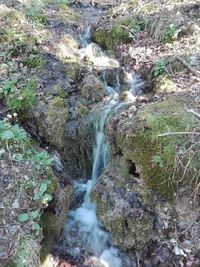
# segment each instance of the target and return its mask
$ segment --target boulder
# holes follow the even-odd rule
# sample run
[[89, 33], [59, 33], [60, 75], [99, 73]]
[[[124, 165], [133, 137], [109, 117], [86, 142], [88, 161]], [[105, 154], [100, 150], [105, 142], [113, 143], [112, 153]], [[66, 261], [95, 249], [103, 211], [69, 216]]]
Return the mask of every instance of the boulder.
[[84, 79], [82, 83], [81, 89], [81, 93], [83, 97], [85, 97], [88, 101], [88, 102], [92, 104], [93, 103], [99, 102], [99, 101], [103, 100], [104, 94], [104, 84], [98, 77], [93, 74], [88, 74]]
[[141, 249], [153, 236], [155, 234], [153, 228], [154, 215], [151, 211], [154, 202], [152, 197], [148, 192], [145, 186], [139, 181], [138, 182], [137, 174], [134, 175], [130, 174], [132, 168], [134, 167], [130, 161], [124, 161], [123, 157], [118, 156], [113, 159], [103, 174], [99, 179], [96, 185], [93, 189], [90, 195], [92, 200], [96, 202], [97, 206], [97, 215], [100, 220], [108, 231], [112, 232], [112, 240], [113, 244], [120, 247], [124, 250], [137, 249]]

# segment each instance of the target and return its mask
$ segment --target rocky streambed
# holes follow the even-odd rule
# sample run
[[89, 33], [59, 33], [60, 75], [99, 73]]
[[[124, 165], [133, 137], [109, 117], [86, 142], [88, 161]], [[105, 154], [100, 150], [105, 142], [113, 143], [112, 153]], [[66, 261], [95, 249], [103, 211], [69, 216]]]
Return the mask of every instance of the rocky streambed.
[[[178, 91], [174, 83], [166, 76], [155, 78], [155, 65], [153, 69], [149, 49], [144, 60], [148, 62], [144, 67], [133, 51], [138, 51], [144, 40], [151, 46], [153, 41], [146, 38], [148, 30], [143, 22], [137, 18], [137, 23], [132, 25], [126, 11], [126, 4], [129, 10], [133, 7], [130, 3], [122, 3], [69, 1], [69, 7], [74, 10], [61, 12], [50, 4], [45, 7], [45, 13], [48, 18], [46, 37], [38, 41], [39, 48], [43, 51], [45, 62], [44, 68], [36, 72], [37, 80], [39, 84], [35, 102], [28, 111], [19, 114], [20, 121], [29, 132], [54, 155], [52, 165], [56, 179], [53, 190], [53, 199], [42, 215], [43, 240], [41, 244], [41, 266], [46, 267], [68, 266], [85, 267], [163, 267], [167, 266], [194, 267], [200, 265], [199, 246], [200, 237], [199, 198], [199, 156], [198, 152], [199, 138], [199, 99], [197, 91]], [[124, 52], [133, 41], [133, 47], [129, 56]], [[130, 27], [140, 29], [136, 32], [130, 32]], [[179, 67], [173, 65], [173, 70]], [[54, 16], [59, 12], [59, 17]], [[118, 15], [121, 11], [123, 16]]]
[[[78, 53], [75, 64], [67, 63], [66, 75], [70, 80], [71, 86], [66, 93], [61, 90], [39, 102], [31, 111], [30, 127], [44, 140], [56, 149], [60, 154], [69, 176], [76, 180], [74, 198], [71, 205], [71, 209], [68, 213], [65, 229], [53, 251], [58, 267], [68, 263], [74, 266], [107, 266], [111, 267], [128, 266], [198, 266], [199, 214], [198, 202], [191, 198], [191, 188], [187, 182], [181, 185], [177, 184], [181, 176], [182, 171], [180, 166], [174, 166], [174, 160], [187, 138], [178, 136], [168, 137], [158, 137], [166, 132], [183, 131], [189, 127], [194, 127], [195, 121], [185, 109], [184, 105], [195, 108], [195, 103], [186, 96], [175, 95], [155, 102], [153, 98], [149, 101], [149, 95], [145, 95], [146, 85], [135, 73], [121, 66], [116, 59], [107, 56], [99, 46], [89, 41], [91, 33], [96, 30], [87, 21], [81, 35]], [[101, 6], [80, 5], [78, 7], [86, 19], [91, 13], [93, 18], [99, 18], [102, 14]], [[48, 261], [45, 266], [50, 266]], [[97, 120], [95, 125], [95, 115]]]

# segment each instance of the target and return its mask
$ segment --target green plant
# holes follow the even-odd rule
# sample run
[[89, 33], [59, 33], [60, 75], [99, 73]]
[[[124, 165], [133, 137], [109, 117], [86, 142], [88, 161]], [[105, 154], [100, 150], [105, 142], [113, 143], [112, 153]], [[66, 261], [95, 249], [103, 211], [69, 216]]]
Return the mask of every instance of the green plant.
[[29, 150], [29, 157], [33, 163], [33, 165], [34, 169], [39, 170], [42, 168], [44, 169], [48, 169], [51, 163], [52, 159], [48, 153], [48, 152], [44, 150], [44, 151], [39, 152], [35, 150], [31, 150], [30, 152]]
[[32, 54], [28, 55], [27, 56], [23, 58], [23, 63], [29, 67], [30, 68], [35, 68], [40, 69], [44, 66], [45, 62], [45, 61], [42, 55], [41, 55], [37, 53], [36, 54]]
[[47, 20], [45, 15], [44, 15], [42, 10], [44, 6], [44, 1], [38, 0], [34, 1], [30, 1], [26, 3], [25, 10], [26, 16], [33, 20], [35, 22], [42, 24], [46, 24], [46, 22]]
[[169, 60], [165, 58], [161, 59], [156, 63], [156, 64], [154, 68], [154, 76], [156, 77], [164, 73], [165, 72], [167, 67], [169, 63]]
[[48, 202], [52, 200], [52, 198], [53, 198], [51, 194], [47, 193], [48, 189], [48, 187], [49, 181], [43, 181], [39, 186], [38, 190], [35, 193], [33, 197], [33, 200], [42, 200], [42, 202], [44, 205], [48, 205]]
[[10, 125], [12, 124], [5, 119], [0, 121], [0, 141], [8, 141], [13, 142], [11, 141], [18, 142], [22, 142], [26, 140], [27, 140], [27, 135], [24, 129], [20, 127], [16, 124], [17, 125]]
[[143, 19], [136, 19], [138, 20], [134, 20], [131, 24], [132, 31], [135, 33], [139, 32], [143, 30], [145, 26], [145, 23]]
[[25, 236], [19, 235], [16, 243], [17, 250], [14, 256], [13, 257], [12, 261], [13, 265], [10, 266], [13, 267], [15, 266], [18, 267], [25, 267], [25, 263], [27, 258], [27, 256], [29, 253], [30, 248], [27, 245], [27, 243], [24, 237]]
[[153, 159], [155, 163], [156, 162], [159, 166], [161, 168], [165, 167], [164, 166], [163, 162], [160, 156], [161, 155], [154, 155]]
[[174, 39], [175, 31], [176, 33], [176, 28], [174, 24], [171, 24], [167, 26], [164, 30], [162, 40], [167, 42], [168, 41], [172, 41]]
[[37, 85], [35, 79], [31, 78], [26, 81], [24, 80], [20, 77], [15, 77], [8, 80], [6, 80], [3, 84], [3, 85], [0, 89], [0, 96], [5, 98], [7, 104], [11, 109], [15, 111], [26, 110], [34, 103], [36, 99], [34, 91]]
[[32, 210], [34, 211], [30, 211], [29, 213], [20, 213], [17, 218], [19, 222], [23, 223], [29, 221], [31, 221], [32, 225], [32, 229], [34, 230], [38, 230], [40, 229], [40, 225], [38, 224], [36, 220], [39, 219], [40, 215], [40, 211], [38, 210]]

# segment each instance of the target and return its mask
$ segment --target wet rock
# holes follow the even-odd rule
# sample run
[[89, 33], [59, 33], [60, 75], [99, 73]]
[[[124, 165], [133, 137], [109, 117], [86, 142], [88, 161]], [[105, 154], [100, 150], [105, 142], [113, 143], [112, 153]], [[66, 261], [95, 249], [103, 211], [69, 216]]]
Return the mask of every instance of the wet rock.
[[58, 151], [63, 159], [69, 175], [78, 179], [80, 177], [86, 177], [90, 174], [91, 170], [92, 147], [93, 133], [92, 118], [91, 113], [84, 115], [84, 114], [75, 120], [69, 120], [68, 106], [63, 98], [59, 97], [51, 97], [48, 101], [44, 100], [40, 100], [28, 113], [24, 119], [26, 120], [26, 124], [34, 135], [41, 140], [45, 141], [47, 143]]
[[63, 144], [63, 152], [62, 154], [69, 172], [73, 177], [77, 179], [80, 177], [85, 178], [89, 176], [91, 172], [92, 164], [92, 156], [93, 134], [93, 128], [92, 121], [93, 119], [90, 113], [80, 117], [79, 119], [72, 121], [68, 122], [65, 126], [65, 140]]
[[131, 249], [140, 249], [154, 236], [153, 226], [154, 216], [150, 211], [150, 205], [152, 205], [152, 199], [145, 189], [137, 180], [133, 175], [129, 175], [130, 167], [128, 163], [123, 161], [123, 158], [115, 157], [110, 164], [104, 173], [100, 178], [91, 193], [91, 199], [97, 203], [97, 216], [103, 223], [107, 230], [112, 232], [112, 240], [114, 245], [119, 246], [126, 250]]
[[69, 81], [69, 82], [73, 84], [74, 83], [80, 82], [80, 81], [84, 75], [84, 74], [86, 71], [84, 67], [78, 62], [67, 62], [67, 64], [65, 64], [65, 67], [64, 72], [67, 77]]
[[117, 69], [113, 68], [109, 69], [108, 69], [104, 71], [104, 76], [108, 86], [110, 86], [115, 88], [116, 86], [124, 84], [125, 80], [125, 74], [123, 69], [121, 68]]
[[64, 227], [67, 211], [71, 203], [72, 196], [73, 192], [73, 188], [71, 184], [69, 184], [63, 188], [60, 184], [57, 184], [57, 187], [55, 192], [54, 193], [54, 198], [48, 209], [43, 213], [41, 218], [43, 230], [43, 239], [41, 245], [40, 257], [41, 257], [42, 266], [46, 266], [45, 263], [46, 256], [50, 253], [52, 249], [54, 244], [58, 239]]
[[82, 97], [83, 96], [91, 103], [95, 103], [100, 101], [103, 100], [104, 94], [104, 84], [98, 77], [93, 74], [88, 74], [84, 79], [81, 88]]

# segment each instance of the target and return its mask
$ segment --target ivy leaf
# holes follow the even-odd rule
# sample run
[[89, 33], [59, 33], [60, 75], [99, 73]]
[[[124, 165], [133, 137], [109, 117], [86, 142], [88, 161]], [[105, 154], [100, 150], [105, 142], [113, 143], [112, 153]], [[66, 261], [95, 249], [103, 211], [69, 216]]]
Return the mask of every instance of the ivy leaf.
[[29, 215], [26, 213], [21, 213], [23, 214], [19, 214], [18, 217], [18, 221], [21, 222], [25, 222], [29, 219]]
[[42, 183], [39, 189], [39, 191], [43, 193], [47, 191], [47, 183], [45, 182], [43, 183]]
[[12, 131], [11, 130], [7, 130], [5, 131], [1, 134], [1, 138], [4, 140], [9, 140], [14, 138], [14, 135]]

